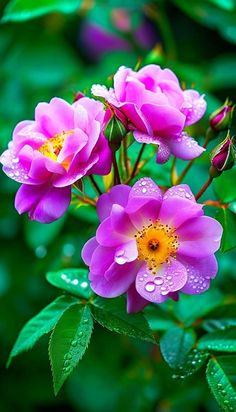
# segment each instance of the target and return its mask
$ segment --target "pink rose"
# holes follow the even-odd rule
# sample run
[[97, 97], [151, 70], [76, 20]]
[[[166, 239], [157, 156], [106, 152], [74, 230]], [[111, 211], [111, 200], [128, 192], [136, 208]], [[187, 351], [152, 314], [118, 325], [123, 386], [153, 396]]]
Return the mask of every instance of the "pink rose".
[[182, 90], [178, 80], [174, 73], [168, 69], [162, 70], [158, 65], [149, 65], [136, 72], [129, 68], [121, 67], [114, 76], [114, 88], [107, 89], [105, 86], [97, 85], [93, 85], [92, 92], [95, 96], [99, 96], [103, 97], [113, 106], [119, 108], [128, 119], [129, 123], [129, 128], [134, 131], [134, 136], [137, 141], [143, 143], [152, 143], [158, 145], [157, 162], [162, 163], [166, 162], [172, 154], [181, 159], [188, 160], [198, 157], [205, 149], [198, 145], [197, 142], [184, 131], [185, 126], [191, 125], [199, 120], [203, 115], [206, 109], [206, 103], [203, 96], [200, 96], [198, 92], [194, 90]]

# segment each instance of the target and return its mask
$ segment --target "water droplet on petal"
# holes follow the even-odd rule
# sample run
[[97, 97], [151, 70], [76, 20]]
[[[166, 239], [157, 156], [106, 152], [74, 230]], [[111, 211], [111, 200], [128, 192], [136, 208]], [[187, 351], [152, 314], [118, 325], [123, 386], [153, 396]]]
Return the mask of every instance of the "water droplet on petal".
[[157, 285], [162, 285], [164, 281], [163, 280], [161, 277], [157, 277], [154, 279], [154, 283]]
[[145, 290], [148, 292], [153, 292], [155, 289], [155, 284], [152, 282], [148, 282], [145, 286]]

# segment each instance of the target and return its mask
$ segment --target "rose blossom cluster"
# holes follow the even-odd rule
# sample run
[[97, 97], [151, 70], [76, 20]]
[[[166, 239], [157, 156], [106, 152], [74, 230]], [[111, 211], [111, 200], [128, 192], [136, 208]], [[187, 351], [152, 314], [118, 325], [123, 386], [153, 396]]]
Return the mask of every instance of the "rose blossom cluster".
[[[28, 213], [29, 218], [44, 223], [49, 223], [61, 217], [70, 204], [72, 188], [75, 183], [78, 188], [81, 179], [90, 175], [106, 175], [110, 173], [113, 164], [115, 170], [115, 153], [104, 134], [111, 112], [118, 115], [119, 120], [124, 119], [125, 130], [132, 131], [134, 138], [141, 143], [158, 145], [157, 163], [165, 163], [171, 155], [186, 160], [197, 158], [205, 150], [185, 131], [185, 127], [194, 124], [203, 116], [206, 108], [204, 97], [194, 90], [182, 90], [175, 74], [169, 69], [163, 69], [155, 65], [149, 65], [136, 72], [128, 68], [121, 67], [114, 76], [114, 87], [108, 90], [105, 86], [97, 85], [92, 86], [93, 95], [103, 97], [106, 101], [105, 106], [101, 101], [81, 96], [72, 105], [59, 98], [54, 98], [48, 103], [39, 103], [35, 110], [35, 120], [21, 122], [14, 128], [12, 140], [8, 148], [0, 157], [4, 172], [21, 185], [16, 195], [15, 206], [19, 213]], [[151, 178], [142, 178], [133, 185], [119, 184], [100, 196], [97, 202], [97, 211], [100, 223], [95, 236], [86, 243], [82, 251], [83, 260], [89, 267], [89, 277], [92, 289], [99, 295], [109, 298], [127, 293], [127, 312], [139, 311], [150, 302], [161, 303], [169, 297], [176, 300], [180, 291], [189, 294], [201, 293], [208, 289], [211, 279], [217, 274], [217, 263], [214, 253], [219, 249], [222, 232], [222, 227], [217, 221], [204, 215], [202, 205], [197, 203], [189, 187], [183, 184], [171, 187], [164, 193]]]

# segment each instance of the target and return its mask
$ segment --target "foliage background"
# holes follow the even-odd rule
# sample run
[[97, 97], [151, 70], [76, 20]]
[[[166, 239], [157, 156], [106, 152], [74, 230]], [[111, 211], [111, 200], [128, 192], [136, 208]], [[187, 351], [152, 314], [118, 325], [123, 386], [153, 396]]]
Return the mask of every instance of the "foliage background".
[[[1, 0], [0, 5], [0, 14], [5, 16], [0, 27], [0, 150], [4, 150], [11, 137], [12, 129], [19, 120], [32, 119], [35, 105], [40, 101], [47, 101], [55, 95], [73, 101], [73, 93], [79, 90], [89, 92], [91, 84], [105, 81], [120, 65], [134, 66], [139, 59], [143, 65], [152, 62], [172, 68], [189, 87], [193, 84], [197, 89], [206, 94], [209, 114], [227, 97], [236, 101], [236, 2], [232, 0], [186, 0], [128, 1], [91, 1], [44, 0], [36, 2], [32, 0]], [[157, 347], [109, 332], [97, 326], [87, 353], [56, 399], [53, 394], [46, 339], [42, 339], [33, 351], [22, 355], [6, 370], [5, 365], [11, 347], [20, 329], [26, 321], [57, 296], [58, 292], [46, 282], [44, 275], [48, 270], [55, 270], [65, 267], [76, 267], [82, 264], [80, 254], [82, 244], [95, 232], [96, 216], [88, 207], [71, 208], [65, 217], [49, 226], [44, 226], [28, 220], [25, 216], [18, 216], [14, 208], [14, 195], [18, 186], [1, 173], [0, 234], [1, 250], [0, 273], [0, 366], [1, 412], [22, 411], [74, 411], [89, 412], [116, 411], [201, 412], [216, 412], [220, 410], [209, 390], [202, 369], [195, 375], [184, 380], [173, 380], [173, 372], [163, 360]], [[222, 307], [214, 314], [214, 318], [225, 316], [236, 319], [236, 285], [235, 252], [232, 250], [220, 257], [220, 274], [212, 286], [213, 294], [209, 296], [210, 305], [216, 291], [220, 290], [224, 298]], [[206, 194], [205, 199], [219, 197], [224, 201], [236, 201], [235, 170], [228, 172]], [[196, 192], [204, 181], [208, 159], [207, 155], [197, 162], [194, 172], [189, 174], [186, 180]], [[117, 41], [99, 40], [99, 36], [85, 34], [92, 23], [98, 25]], [[147, 166], [145, 173], [154, 177], [161, 184], [165, 181], [169, 166], [163, 169]], [[233, 204], [229, 227], [230, 238], [226, 240], [228, 250], [235, 246], [236, 221], [233, 213], [236, 209]], [[129, 17], [131, 29], [127, 32], [118, 27], [122, 19], [116, 10], [125, 7]], [[144, 29], [147, 45], [141, 45], [136, 30], [145, 21]], [[198, 128], [193, 128], [193, 134], [202, 136], [207, 125], [207, 114]], [[170, 322], [168, 316], [160, 311], [159, 316]], [[40, 3], [44, 6], [40, 10], [36, 9]], [[178, 162], [179, 171], [184, 166]], [[214, 214], [215, 210], [209, 209], [209, 214]], [[196, 305], [201, 304], [196, 298]]]

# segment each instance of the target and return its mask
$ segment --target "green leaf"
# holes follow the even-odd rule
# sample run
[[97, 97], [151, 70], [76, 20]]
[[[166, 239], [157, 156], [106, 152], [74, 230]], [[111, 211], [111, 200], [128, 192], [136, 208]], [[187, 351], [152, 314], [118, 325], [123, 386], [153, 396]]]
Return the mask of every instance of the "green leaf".
[[177, 327], [173, 327], [166, 332], [160, 339], [160, 346], [161, 352], [164, 358], [171, 368], [177, 368], [185, 363], [187, 355], [192, 348], [195, 342], [195, 335], [193, 330], [191, 329], [186, 330], [182, 328]]
[[26, 241], [29, 247], [35, 251], [35, 252], [40, 251], [40, 248], [47, 246], [55, 239], [60, 232], [64, 224], [65, 220], [65, 216], [57, 220], [49, 225], [44, 224], [34, 221], [27, 219], [25, 220], [25, 224], [24, 228]]
[[87, 306], [73, 305], [65, 312], [59, 320], [51, 336], [49, 346], [49, 354], [53, 377], [54, 389], [55, 395], [59, 392], [60, 388], [76, 366], [84, 354], [91, 338], [93, 326], [93, 322], [89, 307]]
[[145, 308], [145, 316], [148, 322], [151, 329], [151, 330], [156, 331], [163, 331], [167, 330], [176, 325], [175, 321], [171, 318], [169, 314], [163, 311], [159, 306], [155, 305], [150, 305]]
[[174, 375], [173, 373], [172, 378], [177, 379], [183, 379], [192, 375], [198, 371], [203, 365], [206, 361], [209, 356], [209, 353], [205, 351], [201, 351], [195, 348], [193, 350], [188, 353], [185, 359], [185, 361], [180, 367], [176, 369]]
[[205, 350], [209, 350], [227, 352], [236, 352], [236, 328], [232, 327], [223, 331], [215, 331], [207, 334], [202, 337], [198, 342], [197, 347], [200, 349]]
[[175, 304], [174, 309], [174, 313], [178, 320], [182, 322], [187, 326], [189, 326], [199, 318], [204, 316], [210, 312], [214, 309], [222, 305], [224, 301], [224, 297], [217, 289], [211, 289], [206, 292], [202, 294], [198, 295], [182, 295], [179, 301]]
[[113, 299], [105, 299], [98, 297], [92, 302], [92, 313], [96, 321], [109, 330], [135, 338], [140, 339], [154, 343], [156, 342], [153, 336], [150, 328], [146, 319], [142, 313], [128, 314], [126, 310], [126, 303], [124, 297], [121, 297]]
[[69, 293], [78, 297], [88, 299], [92, 296], [92, 290], [91, 290], [88, 278], [88, 271], [85, 269], [79, 269], [68, 268], [54, 272], [47, 272], [46, 277], [47, 281], [52, 285]]
[[213, 184], [214, 190], [218, 198], [224, 203], [228, 203], [234, 201], [236, 198], [236, 187], [235, 183], [236, 179], [236, 169], [234, 166], [234, 168], [225, 172], [220, 176], [215, 179], [214, 178]]
[[209, 362], [207, 368], [206, 375], [208, 383], [212, 392], [221, 408], [226, 412], [231, 412], [236, 410], [236, 392], [235, 388], [236, 374], [236, 355], [232, 356], [220, 356], [216, 358], [212, 358]]
[[223, 208], [219, 208], [219, 209], [216, 214], [216, 218], [222, 225], [224, 230], [223, 231], [222, 239], [221, 244], [221, 248], [222, 252], [226, 252], [236, 247], [236, 235], [235, 237], [236, 229], [236, 216], [234, 213], [227, 209]]
[[45, 334], [49, 333], [53, 328], [57, 322], [60, 317], [66, 309], [77, 302], [77, 299], [71, 296], [62, 295], [43, 309], [34, 317], [27, 322], [20, 332], [18, 337], [11, 351], [8, 361], [8, 366], [10, 365], [12, 358], [27, 350], [31, 349], [40, 338]]
[[14, 21], [15, 22], [19, 22], [27, 20], [41, 16], [52, 12], [71, 13], [75, 12], [79, 8], [81, 4], [81, 0], [41, 0], [37, 1], [27, 0], [11, 0], [6, 7], [4, 13], [2, 20], [4, 22]]
[[233, 326], [236, 327], [236, 319], [234, 318], [225, 318], [221, 319], [208, 319], [203, 322], [201, 326], [202, 326], [202, 328], [208, 332], [211, 332], [220, 329], [220, 330], [224, 330], [228, 328]]

